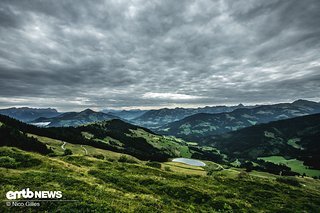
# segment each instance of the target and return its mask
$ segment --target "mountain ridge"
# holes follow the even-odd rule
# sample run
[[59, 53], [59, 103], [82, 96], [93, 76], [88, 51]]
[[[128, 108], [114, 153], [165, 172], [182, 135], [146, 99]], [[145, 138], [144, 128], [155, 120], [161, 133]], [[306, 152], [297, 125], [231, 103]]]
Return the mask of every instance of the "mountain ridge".
[[320, 113], [275, 121], [269, 123], [256, 125], [248, 127], [235, 131], [219, 135], [215, 135], [203, 138], [203, 143], [217, 148], [221, 151], [225, 153], [230, 157], [243, 158], [241, 159], [253, 160], [259, 157], [276, 156], [280, 155], [286, 158], [295, 158], [303, 161], [305, 164], [314, 168], [320, 169], [320, 145]]
[[291, 103], [282, 103], [271, 105], [264, 105], [251, 108], [240, 108], [233, 111], [214, 114], [202, 113], [190, 116], [178, 121], [167, 124], [154, 130], [160, 134], [171, 135], [182, 138], [186, 140], [196, 141], [205, 136], [220, 134], [236, 130], [261, 123], [266, 123], [277, 120], [286, 119], [311, 114], [320, 113], [320, 105], [319, 103], [303, 100]]
[[46, 118], [42, 117], [34, 120], [30, 122], [31, 124], [38, 125], [44, 123], [46, 127], [61, 127], [74, 126], [78, 126], [94, 122], [106, 120], [119, 119], [119, 117], [101, 112], [96, 112], [90, 109], [85, 109], [85, 110], [78, 112], [67, 112], [51, 118]]
[[141, 126], [144, 126], [148, 128], [154, 128], [159, 127], [165, 124], [180, 120], [192, 115], [200, 113], [208, 113], [212, 114], [224, 112], [230, 112], [236, 109], [241, 108], [250, 108], [254, 106], [245, 106], [241, 104], [237, 104], [239, 105], [231, 106], [210, 106], [194, 108], [183, 108], [179, 107], [171, 109], [169, 108], [165, 108], [154, 110], [150, 110], [146, 112], [142, 115], [132, 120], [132, 122], [137, 124]]
[[57, 109], [51, 108], [39, 108], [21, 107], [12, 107], [10, 108], [0, 109], [0, 114], [8, 116], [25, 122], [31, 121], [40, 117], [54, 117], [59, 115], [61, 113], [56, 110]]

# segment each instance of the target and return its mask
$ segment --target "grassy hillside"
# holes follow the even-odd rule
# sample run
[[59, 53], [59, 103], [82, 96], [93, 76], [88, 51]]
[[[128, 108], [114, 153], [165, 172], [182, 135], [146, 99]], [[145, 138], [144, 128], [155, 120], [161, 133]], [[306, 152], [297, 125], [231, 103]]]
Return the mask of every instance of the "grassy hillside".
[[[146, 160], [167, 161], [168, 158], [177, 157], [191, 157], [209, 160], [221, 160], [222, 156], [215, 150], [207, 150], [197, 146], [191, 145], [182, 140], [171, 137], [158, 135], [147, 129], [137, 126], [115, 119], [115, 120], [99, 122], [77, 127], [60, 127], [42, 128], [26, 124], [5, 116], [0, 115], [0, 121], [7, 126], [12, 128], [25, 134], [31, 134], [49, 138], [72, 144], [90, 145], [97, 148], [129, 154], [141, 159]], [[7, 146], [11, 144], [3, 144]]]
[[[211, 212], [217, 211], [254, 212], [268, 211], [297, 212], [317, 212], [320, 207], [320, 184], [318, 180], [298, 178], [292, 181], [265, 176], [263, 173], [251, 175], [240, 171], [230, 170], [217, 171], [208, 176], [203, 170], [182, 165], [166, 163], [159, 169], [147, 165], [142, 161], [130, 161], [123, 162], [121, 155], [111, 152], [103, 152], [104, 159], [89, 156], [83, 153], [66, 156], [49, 157], [34, 153], [22, 151], [15, 148], [0, 147], [0, 192], [3, 196], [9, 190], [20, 190], [27, 187], [34, 191], [41, 190], [61, 190], [63, 195], [62, 200], [75, 200], [68, 202], [41, 202], [41, 207], [7, 207], [4, 202], [0, 207], [0, 212], [35, 211], [70, 212], [86, 211], [107, 212]], [[77, 150], [70, 147], [75, 153]]]

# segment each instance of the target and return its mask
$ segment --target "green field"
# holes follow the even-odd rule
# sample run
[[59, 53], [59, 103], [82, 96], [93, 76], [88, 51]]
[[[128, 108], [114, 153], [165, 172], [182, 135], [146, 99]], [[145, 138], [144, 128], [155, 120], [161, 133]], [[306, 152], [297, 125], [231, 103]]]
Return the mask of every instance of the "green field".
[[[91, 156], [102, 155], [106, 157], [108, 157], [112, 159], [117, 160], [122, 156], [126, 156], [132, 158], [136, 161], [140, 161], [138, 159], [126, 154], [123, 154], [93, 147], [92, 146], [82, 145], [76, 144], [66, 143], [65, 147], [66, 149], [70, 149], [74, 155], [85, 156], [83, 155]], [[59, 155], [63, 155], [64, 151], [61, 147], [63, 143], [62, 141], [46, 137], [34, 135], [35, 134], [28, 134], [28, 136], [31, 136], [36, 138], [41, 142], [45, 143], [48, 147], [51, 147], [55, 154]], [[87, 154], [84, 149], [84, 147], [87, 151]]]
[[304, 165], [303, 166], [303, 162], [296, 159], [290, 159], [288, 160], [286, 159], [282, 156], [271, 156], [267, 157], [261, 157], [257, 159], [259, 159], [277, 164], [283, 164], [291, 168], [291, 170], [298, 173], [302, 175], [304, 173], [309, 176], [312, 177], [316, 176], [316, 177], [320, 176], [320, 170], [310, 169]]
[[170, 168], [170, 172], [171, 171], [184, 174], [193, 175], [198, 175], [205, 176], [207, 173], [204, 168], [200, 167], [194, 166], [189, 165], [177, 162], [166, 162], [162, 164], [162, 168], [163, 168], [167, 167]]
[[292, 146], [293, 147], [297, 149], [303, 149], [301, 145], [297, 144], [298, 141], [299, 143], [300, 139], [298, 138], [292, 138], [294, 139], [289, 139], [287, 143], [287, 144]]
[[182, 140], [177, 138], [165, 136], [154, 135], [142, 130], [143, 129], [139, 129], [137, 130], [131, 130], [131, 135], [135, 137], [139, 137], [146, 138], [150, 144], [159, 149], [166, 150], [176, 154], [176, 156], [178, 156], [190, 158], [192, 154], [191, 154], [189, 149], [186, 143]]

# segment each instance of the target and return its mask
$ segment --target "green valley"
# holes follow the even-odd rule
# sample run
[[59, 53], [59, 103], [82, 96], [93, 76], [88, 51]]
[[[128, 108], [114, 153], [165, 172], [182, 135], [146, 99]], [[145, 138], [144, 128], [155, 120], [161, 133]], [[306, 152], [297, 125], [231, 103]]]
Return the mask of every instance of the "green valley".
[[[255, 163], [251, 170], [247, 169], [249, 164], [245, 161], [229, 163], [234, 158], [222, 147], [221, 151], [207, 143], [207, 146], [200, 146], [194, 142], [188, 142], [172, 137], [158, 135], [147, 129], [126, 123], [120, 120], [103, 121], [77, 127], [43, 128], [32, 126], [4, 116], [0, 116], [1, 123], [0, 130], [1, 141], [0, 154], [0, 193], [4, 195], [9, 191], [18, 191], [28, 187], [32, 191], [47, 190], [52, 191], [59, 190], [62, 194], [61, 202], [53, 202], [41, 200], [39, 206], [27, 208], [29, 212], [47, 211], [60, 212], [76, 212], [80, 209], [85, 212], [248, 212], [275, 211], [288, 212], [296, 211], [315, 212], [320, 208], [320, 180], [301, 176], [288, 177], [267, 173], [257, 169], [260, 164]], [[258, 158], [264, 162], [271, 161], [276, 164], [284, 164], [291, 168], [293, 172], [302, 172], [309, 176], [314, 176], [316, 171], [302, 166], [301, 161], [293, 160], [286, 160], [280, 157]], [[176, 157], [182, 157], [200, 159], [205, 163], [204, 167], [194, 166], [170, 161]], [[25, 210], [25, 207], [0, 205], [0, 212], [17, 212]], [[262, 134], [264, 138], [275, 140], [280, 136], [277, 132], [262, 128]], [[303, 147], [300, 151], [309, 151], [304, 138], [309, 132], [305, 130], [300, 135], [301, 140], [293, 140]], [[314, 118], [309, 116], [305, 121], [300, 123], [300, 128], [307, 124], [311, 125]], [[284, 140], [284, 144], [292, 148], [292, 141]], [[282, 174], [286, 176], [287, 171], [284, 167]]]

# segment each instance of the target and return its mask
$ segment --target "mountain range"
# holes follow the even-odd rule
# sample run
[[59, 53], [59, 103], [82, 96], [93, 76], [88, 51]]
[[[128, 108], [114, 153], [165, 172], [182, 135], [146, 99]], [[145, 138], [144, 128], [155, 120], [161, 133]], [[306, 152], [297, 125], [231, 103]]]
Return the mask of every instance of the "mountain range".
[[149, 110], [132, 109], [134, 110], [117, 110], [107, 109], [103, 109], [102, 112], [113, 115], [126, 120], [131, 120], [136, 118], [142, 115], [148, 111]]
[[219, 134], [236, 130], [257, 124], [316, 113], [320, 113], [320, 104], [316, 102], [302, 100], [298, 100], [292, 103], [286, 103], [267, 105], [245, 106], [241, 104], [234, 106], [218, 106], [199, 108], [181, 108], [169, 109], [167, 108], [155, 110], [110, 110], [106, 109], [101, 112], [96, 112], [90, 109], [79, 112], [69, 112], [61, 113], [54, 109], [48, 108], [49, 109], [17, 108], [0, 109], [0, 113], [25, 122], [40, 126], [49, 127], [55, 127], [78, 126], [99, 121], [117, 119], [121, 119], [132, 124], [145, 127], [151, 129], [155, 132], [166, 135], [171, 135], [182, 138], [189, 141], [196, 141], [203, 137]]
[[56, 109], [48, 108], [41, 108], [39, 109], [35, 108], [23, 107], [19, 108], [13, 107], [12, 108], [2, 109], [0, 109], [0, 114], [4, 115], [17, 119], [21, 121], [27, 122], [31, 121], [40, 117], [44, 117], [49, 118], [57, 116], [61, 114]]
[[87, 109], [80, 112], [67, 112], [59, 115], [55, 117], [48, 118], [42, 117], [36, 119], [30, 122], [32, 124], [40, 126], [53, 127], [58, 127], [77, 126], [95, 122], [100, 121], [116, 119], [119, 119], [119, 117], [101, 112], [96, 112], [90, 109]]
[[242, 104], [240, 104], [236, 106], [208, 106], [201, 108], [176, 108], [172, 109], [166, 108], [155, 110], [150, 110], [146, 112], [140, 116], [130, 121], [138, 125], [143, 126], [149, 128], [156, 128], [169, 123], [180, 120], [189, 116], [196, 115], [194, 114], [204, 113], [213, 114], [225, 112], [230, 112], [236, 109], [243, 108], [251, 108], [254, 106], [245, 106]]
[[291, 103], [284, 103], [258, 106], [253, 108], [243, 108], [235, 109], [234, 111], [215, 114], [201, 113], [190, 116], [178, 121], [164, 125], [155, 131], [161, 134], [170, 135], [182, 138], [188, 141], [194, 141], [201, 142], [202, 138], [207, 136], [221, 134], [254, 125], [278, 120], [291, 118], [311, 114], [320, 113], [320, 103], [303, 100], [298, 100]]

